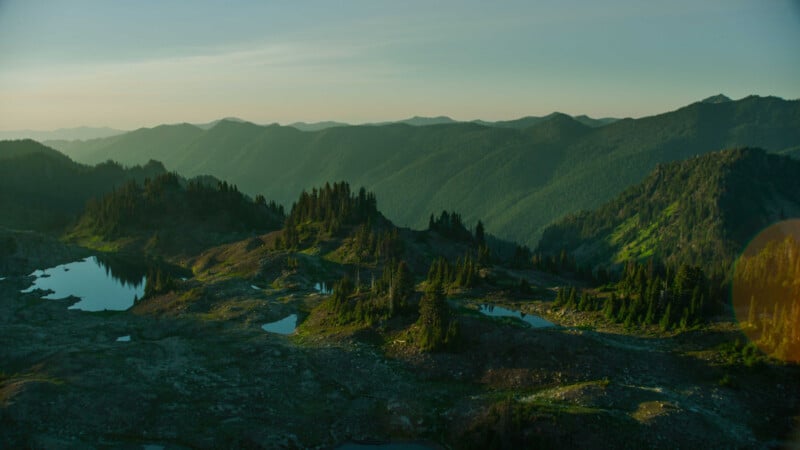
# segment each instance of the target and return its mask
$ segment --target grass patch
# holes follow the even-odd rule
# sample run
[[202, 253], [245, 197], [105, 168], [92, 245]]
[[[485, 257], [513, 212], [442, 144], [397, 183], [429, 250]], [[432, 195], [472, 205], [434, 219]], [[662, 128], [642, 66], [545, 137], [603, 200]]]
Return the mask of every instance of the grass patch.
[[0, 372], [0, 404], [5, 405], [12, 398], [22, 390], [27, 383], [46, 383], [56, 385], [60, 385], [64, 384], [63, 380], [37, 373], [19, 373], [10, 375]]
[[652, 221], [650, 225], [645, 228], [640, 228], [640, 218], [638, 213], [632, 216], [616, 227], [609, 237], [608, 242], [613, 246], [618, 246], [625, 241], [629, 242], [613, 256], [616, 263], [622, 263], [629, 260], [634, 260], [647, 258], [653, 256], [656, 252], [661, 238], [659, 230], [664, 228], [679, 208], [679, 202], [675, 201], [665, 208], [656, 220]]

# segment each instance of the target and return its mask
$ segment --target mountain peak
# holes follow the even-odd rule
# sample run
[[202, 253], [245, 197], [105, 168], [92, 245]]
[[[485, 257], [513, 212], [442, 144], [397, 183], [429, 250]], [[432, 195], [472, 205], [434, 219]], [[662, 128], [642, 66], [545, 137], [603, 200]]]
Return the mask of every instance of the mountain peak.
[[718, 94], [706, 98], [701, 101], [701, 103], [711, 104], [715, 104], [724, 103], [732, 101], [731, 99], [723, 94]]
[[539, 121], [531, 125], [524, 129], [526, 133], [532, 137], [537, 142], [561, 142], [582, 136], [592, 128], [583, 124], [566, 114], [555, 112], [544, 117]]
[[212, 128], [223, 122], [234, 123], [251, 123], [251, 122], [235, 117], [229, 116], [206, 123], [196, 124], [192, 124], [195, 126], [202, 129], [207, 130]]
[[403, 123], [414, 126], [425, 126], [430, 125], [449, 124], [457, 122], [449, 117], [445, 116], [428, 117], [420, 116], [414, 116], [408, 119], [398, 121], [398, 123]]

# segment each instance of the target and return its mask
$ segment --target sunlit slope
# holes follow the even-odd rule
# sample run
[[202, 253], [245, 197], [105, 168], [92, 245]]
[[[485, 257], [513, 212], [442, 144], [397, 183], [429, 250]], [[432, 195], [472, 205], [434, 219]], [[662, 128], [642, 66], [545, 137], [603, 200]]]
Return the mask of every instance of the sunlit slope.
[[726, 269], [751, 238], [762, 229], [783, 218], [800, 216], [800, 162], [783, 156], [768, 154], [758, 149], [737, 149], [712, 153], [682, 161], [659, 166], [641, 183], [631, 187], [598, 209], [568, 216], [545, 230], [539, 250], [548, 254], [559, 254], [563, 249], [574, 255], [579, 264], [587, 266], [601, 265], [610, 266], [630, 260], [641, 260], [651, 258], [673, 264], [688, 263], [710, 269]]

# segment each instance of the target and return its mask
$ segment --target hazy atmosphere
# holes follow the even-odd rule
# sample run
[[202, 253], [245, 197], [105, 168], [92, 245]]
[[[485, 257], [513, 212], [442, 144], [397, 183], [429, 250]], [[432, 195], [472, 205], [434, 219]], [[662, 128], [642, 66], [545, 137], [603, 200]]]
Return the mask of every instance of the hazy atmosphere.
[[800, 0], [641, 1], [164, 1], [0, 0], [0, 448], [189, 450], [194, 449], [471, 450], [514, 449], [800, 449]]
[[130, 129], [163, 123], [206, 122], [230, 115], [258, 123], [334, 120], [356, 123], [445, 114], [459, 120], [478, 119], [499, 120], [559, 111], [601, 117], [638, 117], [668, 110], [720, 92], [736, 99], [751, 94], [798, 98], [800, 88], [800, 7], [796, 1], [681, 1], [662, 3], [631, 1], [519, 1], [496, 3], [469, 1], [421, 2], [243, 2], [179, 1], [151, 2], [51, 1], [0, 1], [0, 130], [47, 129], [88, 125]]

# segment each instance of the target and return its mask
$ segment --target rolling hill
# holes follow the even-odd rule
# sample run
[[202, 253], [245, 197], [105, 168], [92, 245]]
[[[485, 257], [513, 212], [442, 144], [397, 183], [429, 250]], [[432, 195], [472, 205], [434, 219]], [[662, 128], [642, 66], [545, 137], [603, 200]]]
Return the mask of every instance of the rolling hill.
[[715, 152], [681, 161], [658, 166], [643, 182], [629, 188], [613, 200], [598, 209], [570, 215], [545, 230], [538, 250], [545, 254], [556, 255], [565, 250], [574, 256], [578, 264], [585, 266], [613, 266], [631, 260], [643, 260], [651, 257], [676, 266], [683, 263], [699, 265], [708, 270], [726, 270], [755, 234], [769, 225], [787, 217], [800, 217], [800, 162], [783, 156], [768, 154], [762, 150], [745, 148]]
[[525, 127], [488, 126], [475, 123], [455, 123], [414, 126], [398, 123], [376, 126], [342, 126], [311, 132], [276, 125], [262, 126], [244, 122], [221, 121], [208, 130], [185, 124], [143, 129], [111, 138], [54, 145], [81, 162], [93, 163], [113, 159], [129, 165], [159, 158], [169, 168], [188, 176], [209, 174], [232, 181], [249, 194], [261, 193], [288, 206], [300, 190], [332, 180], [343, 180], [366, 187], [380, 196], [386, 217], [401, 225], [423, 228], [430, 213], [446, 209], [460, 211], [468, 224], [483, 220], [489, 233], [535, 245], [547, 225], [569, 213], [598, 207], [647, 175], [658, 164], [726, 148], [756, 145], [773, 152], [796, 153], [800, 140], [800, 101], [789, 101], [774, 97], [750, 96], [734, 102], [716, 97], [666, 113], [639, 119], [624, 119], [601, 126], [590, 126], [565, 114], [555, 114]]

